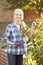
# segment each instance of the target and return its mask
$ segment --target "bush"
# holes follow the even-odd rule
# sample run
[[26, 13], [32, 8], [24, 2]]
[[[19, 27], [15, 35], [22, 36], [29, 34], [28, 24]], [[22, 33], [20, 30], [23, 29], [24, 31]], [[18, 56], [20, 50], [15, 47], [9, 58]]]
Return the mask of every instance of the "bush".
[[30, 45], [28, 47], [28, 52], [29, 54], [27, 56], [28, 64], [33, 65], [43, 65], [43, 19], [36, 19], [37, 27], [32, 34], [33, 35], [29, 38], [32, 39], [30, 41]]

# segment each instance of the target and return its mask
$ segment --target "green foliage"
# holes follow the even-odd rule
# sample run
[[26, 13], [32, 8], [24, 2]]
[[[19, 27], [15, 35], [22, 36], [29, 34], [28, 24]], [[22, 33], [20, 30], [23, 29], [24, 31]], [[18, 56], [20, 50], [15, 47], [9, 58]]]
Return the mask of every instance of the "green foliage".
[[[31, 39], [29, 43], [30, 43], [28, 46], [28, 50], [27, 50], [29, 54], [27, 56], [28, 64], [33, 65], [43, 65], [43, 19], [36, 19], [37, 26], [30, 38]], [[29, 29], [24, 30], [27, 31]], [[27, 34], [28, 34], [28, 32], [26, 32]], [[28, 35], [27, 35], [27, 36], [28, 36]]]
[[38, 11], [35, 13], [40, 13], [41, 12], [41, 8], [43, 8], [43, 0], [5, 0], [9, 3], [14, 5], [10, 7], [10, 9], [14, 9], [18, 7], [19, 8], [23, 9], [24, 10], [29, 9]]
[[32, 43], [29, 47], [28, 52], [29, 50], [29, 54], [31, 51], [32, 55], [31, 56], [33, 61], [35, 59], [38, 64], [39, 65], [43, 65], [43, 19], [38, 19], [36, 20], [37, 24], [37, 27], [35, 31], [34, 32], [31, 37], [32, 39], [33, 40], [29, 42]]

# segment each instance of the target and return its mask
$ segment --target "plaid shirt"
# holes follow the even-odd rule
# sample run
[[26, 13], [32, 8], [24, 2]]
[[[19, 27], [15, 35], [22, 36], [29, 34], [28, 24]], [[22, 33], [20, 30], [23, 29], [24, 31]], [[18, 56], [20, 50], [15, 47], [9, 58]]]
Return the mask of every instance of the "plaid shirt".
[[6, 51], [6, 52], [19, 55], [20, 54], [24, 54], [25, 53], [26, 55], [26, 47], [23, 45], [26, 43], [23, 36], [22, 35], [20, 31], [20, 26], [15, 23], [10, 23], [7, 27], [5, 33], [4, 42], [6, 42], [8, 40], [14, 43], [15, 44], [19, 42], [21, 45], [21, 46], [16, 47], [9, 45], [7, 46]]

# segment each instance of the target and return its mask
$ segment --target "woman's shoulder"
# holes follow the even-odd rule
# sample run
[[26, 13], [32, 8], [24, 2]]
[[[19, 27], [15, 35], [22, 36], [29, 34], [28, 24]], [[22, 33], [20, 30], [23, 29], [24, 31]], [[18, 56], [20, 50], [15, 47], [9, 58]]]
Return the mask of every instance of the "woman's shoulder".
[[7, 26], [7, 28], [10, 28], [14, 26], [13, 23], [9, 23]]
[[10, 27], [13, 26], [13, 23], [10, 23], [6, 26]]
[[6, 29], [11, 29], [13, 27], [13, 23], [9, 23], [6, 27]]
[[9, 24], [8, 24], [6, 28], [11, 30], [16, 29], [17, 29], [17, 27], [13, 22]]

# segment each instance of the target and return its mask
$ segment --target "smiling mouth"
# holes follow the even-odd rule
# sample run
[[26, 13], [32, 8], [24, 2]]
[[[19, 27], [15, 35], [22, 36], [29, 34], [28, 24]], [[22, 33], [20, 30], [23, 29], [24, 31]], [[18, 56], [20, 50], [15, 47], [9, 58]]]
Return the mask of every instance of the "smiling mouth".
[[21, 19], [21, 17], [16, 17], [17, 19]]

